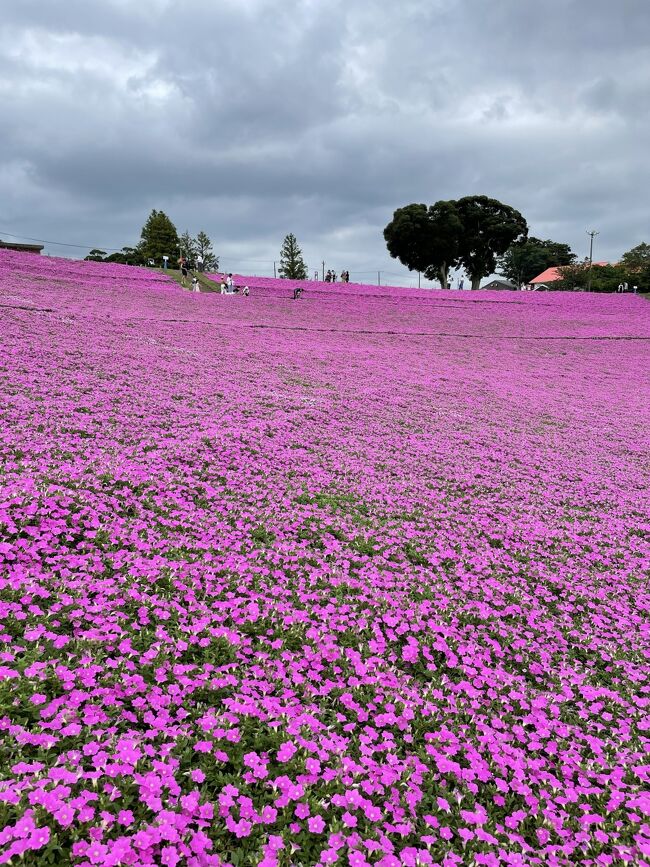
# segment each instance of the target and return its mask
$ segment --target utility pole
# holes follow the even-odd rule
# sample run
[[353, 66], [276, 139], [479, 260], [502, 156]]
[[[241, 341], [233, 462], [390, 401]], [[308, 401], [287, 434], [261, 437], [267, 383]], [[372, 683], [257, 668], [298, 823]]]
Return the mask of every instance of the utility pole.
[[593, 249], [594, 237], [600, 233], [592, 229], [591, 231], [586, 231], [590, 238], [589, 266], [588, 272], [587, 291], [589, 292], [591, 289], [591, 282], [593, 259]]
[[276, 261], [273, 262], [274, 278], [277, 278], [276, 267]]
[[323, 259], [322, 264], [322, 280], [324, 283], [325, 277], [325, 262]]
[[421, 287], [421, 273], [422, 272], [418, 271], [418, 289], [422, 288]]
[[381, 286], [381, 273], [382, 272], [378, 271], [378, 286]]

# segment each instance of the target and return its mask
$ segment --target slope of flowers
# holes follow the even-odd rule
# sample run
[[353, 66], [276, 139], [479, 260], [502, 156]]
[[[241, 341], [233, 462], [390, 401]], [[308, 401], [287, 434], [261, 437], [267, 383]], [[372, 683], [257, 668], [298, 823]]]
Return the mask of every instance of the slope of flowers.
[[396, 297], [349, 292], [348, 298], [193, 295], [144, 270], [0, 254], [0, 863], [100, 865], [546, 865], [643, 863], [650, 853], [648, 443], [650, 305], [638, 298], [427, 293]]
[[[321, 280], [298, 280], [251, 275], [233, 274], [233, 281], [235, 286], [242, 287], [246, 285], [258, 295], [276, 296], [291, 295], [294, 287], [299, 286], [311, 293], [320, 294], [324, 293], [329, 296], [348, 295], [360, 295], [407, 296], [418, 294], [418, 290], [413, 288], [392, 286], [381, 286], [370, 284], [337, 282], [332, 284]], [[216, 283], [220, 283], [225, 274], [213, 273], [208, 273], [204, 275]]]

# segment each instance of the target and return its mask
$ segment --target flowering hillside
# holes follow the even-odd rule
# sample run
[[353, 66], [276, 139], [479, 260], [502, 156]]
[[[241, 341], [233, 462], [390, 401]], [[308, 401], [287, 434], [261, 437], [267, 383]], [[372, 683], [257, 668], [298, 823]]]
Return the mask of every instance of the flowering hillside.
[[121, 266], [67, 262], [0, 251], [0, 863], [28, 865], [491, 865], [641, 864], [650, 856], [650, 642], [648, 444], [650, 304], [637, 297], [433, 292], [372, 293], [339, 286], [295, 300], [271, 290], [247, 298], [188, 293], [159, 274]]
[[[321, 280], [299, 280], [295, 279], [233, 274], [233, 282], [235, 286], [242, 287], [247, 285], [258, 295], [274, 296], [291, 295], [292, 291], [296, 285], [313, 293], [324, 294], [330, 297], [343, 293], [345, 295], [389, 295], [393, 297], [404, 297], [421, 294], [420, 290], [406, 287], [390, 286], [379, 286], [374, 284], [346, 283], [339, 281], [331, 284]], [[227, 275], [216, 273], [206, 273], [205, 277], [218, 284]]]

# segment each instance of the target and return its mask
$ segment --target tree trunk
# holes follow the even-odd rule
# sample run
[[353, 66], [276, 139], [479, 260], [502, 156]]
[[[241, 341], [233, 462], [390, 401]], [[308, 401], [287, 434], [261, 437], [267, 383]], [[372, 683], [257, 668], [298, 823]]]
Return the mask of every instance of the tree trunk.
[[472, 291], [480, 289], [481, 278], [480, 276], [478, 277], [472, 277], [471, 283], [471, 287]]
[[446, 289], [448, 284], [448, 265], [443, 265], [439, 267], [439, 277], [442, 289]]

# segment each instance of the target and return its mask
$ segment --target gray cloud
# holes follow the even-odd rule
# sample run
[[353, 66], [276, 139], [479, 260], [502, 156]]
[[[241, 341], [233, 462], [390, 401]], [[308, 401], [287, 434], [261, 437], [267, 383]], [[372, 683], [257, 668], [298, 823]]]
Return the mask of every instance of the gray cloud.
[[646, 154], [650, 145], [650, 121], [642, 109], [650, 81], [650, 8], [645, 0], [542, 0], [533, 4], [514, 0], [403, 0], [398, 5], [374, 0], [194, 0], [178, 4], [164, 0], [15, 0], [4, 4], [0, 28], [0, 89], [4, 121], [0, 128], [0, 231], [115, 248], [134, 241], [151, 207], [166, 209], [181, 231], [205, 228], [233, 268], [248, 261], [262, 271], [277, 256], [284, 233], [295, 231], [312, 268], [325, 258], [336, 267], [362, 271], [381, 268], [408, 279], [408, 273], [386, 254], [381, 232], [396, 206], [485, 192], [523, 211], [534, 234], [570, 242], [579, 255], [586, 253], [586, 228], [599, 228], [597, 256], [613, 259], [646, 237], [649, 205], [639, 194], [650, 182]]

